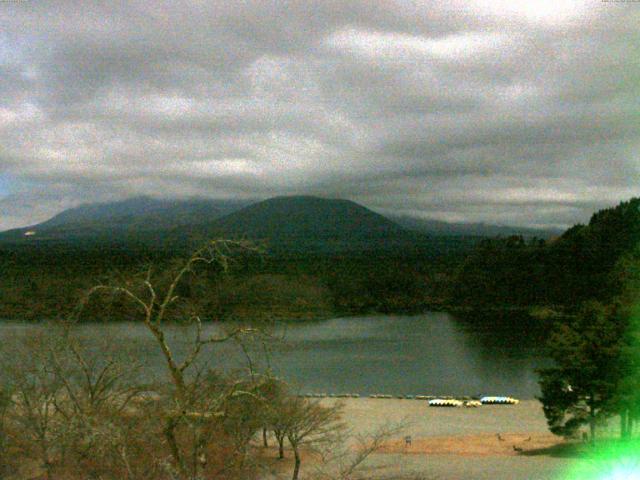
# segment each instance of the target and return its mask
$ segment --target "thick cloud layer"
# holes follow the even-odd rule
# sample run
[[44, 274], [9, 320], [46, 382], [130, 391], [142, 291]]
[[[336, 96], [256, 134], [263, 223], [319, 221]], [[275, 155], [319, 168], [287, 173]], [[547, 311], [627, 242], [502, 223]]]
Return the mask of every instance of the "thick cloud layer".
[[558, 0], [527, 2], [492, 0], [413, 1], [409, 0], [228, 1], [206, 2], [156, 1], [83, 3], [64, 1], [0, 3], [0, 229], [31, 224], [82, 201], [100, 201], [137, 195], [265, 198], [274, 195], [304, 193], [350, 198], [377, 210], [448, 220], [546, 226], [586, 221], [592, 210], [640, 194], [640, 32], [640, 5], [634, 3]]

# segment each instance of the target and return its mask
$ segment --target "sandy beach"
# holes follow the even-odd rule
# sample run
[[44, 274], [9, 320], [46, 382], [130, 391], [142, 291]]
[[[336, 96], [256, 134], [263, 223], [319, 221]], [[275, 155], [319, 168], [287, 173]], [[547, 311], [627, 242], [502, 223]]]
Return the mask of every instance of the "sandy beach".
[[[563, 440], [549, 433], [539, 401], [527, 400], [512, 406], [498, 405], [473, 408], [443, 408], [429, 407], [426, 401], [413, 400], [360, 398], [342, 400], [345, 409], [344, 420], [353, 431], [362, 433], [374, 430], [386, 424], [406, 424], [402, 433], [388, 442], [383, 449], [372, 457], [369, 463], [370, 478], [443, 479], [474, 480], [488, 479], [531, 480], [550, 480], [562, 477], [562, 473], [577, 460], [557, 456], [553, 447], [563, 444]], [[323, 399], [323, 404], [331, 404], [337, 400]], [[411, 435], [411, 445], [407, 445], [404, 438]]]

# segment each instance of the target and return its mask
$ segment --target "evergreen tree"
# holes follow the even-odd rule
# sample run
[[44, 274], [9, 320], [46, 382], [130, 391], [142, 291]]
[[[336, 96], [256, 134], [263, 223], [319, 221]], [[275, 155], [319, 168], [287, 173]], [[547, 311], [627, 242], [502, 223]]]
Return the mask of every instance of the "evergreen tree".
[[592, 440], [594, 440], [597, 423], [611, 415], [622, 376], [621, 365], [622, 339], [624, 332], [624, 325], [612, 319], [611, 313], [598, 302], [589, 302], [583, 307], [573, 324], [559, 324], [551, 335], [548, 345], [550, 357], [556, 362], [554, 367], [542, 370], [540, 382], [542, 394], [540, 398], [550, 429], [553, 433], [567, 437], [574, 435], [582, 425], [589, 425]]
[[611, 281], [621, 293], [616, 299], [613, 308], [614, 321], [625, 328], [622, 336], [620, 354], [618, 361], [618, 370], [620, 374], [619, 384], [616, 393], [611, 403], [610, 409], [620, 415], [620, 433], [623, 438], [630, 437], [633, 433], [634, 424], [640, 419], [640, 247], [637, 247], [618, 261], [614, 270]]

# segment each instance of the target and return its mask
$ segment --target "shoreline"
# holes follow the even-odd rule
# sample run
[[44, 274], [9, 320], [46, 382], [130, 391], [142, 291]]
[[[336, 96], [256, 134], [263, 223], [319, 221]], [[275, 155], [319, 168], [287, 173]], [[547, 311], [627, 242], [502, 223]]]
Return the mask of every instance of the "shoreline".
[[318, 400], [321, 405], [343, 404], [345, 421], [353, 430], [362, 431], [376, 428], [389, 423], [406, 424], [406, 434], [417, 438], [451, 436], [462, 436], [476, 434], [518, 433], [537, 434], [549, 434], [548, 427], [539, 400], [523, 400], [515, 405], [485, 405], [475, 408], [453, 407], [430, 407], [426, 401], [411, 401], [393, 398], [342, 398], [326, 397]]
[[[372, 455], [367, 466], [372, 478], [432, 478], [458, 480], [548, 480], [561, 477], [562, 472], [571, 467], [578, 459], [559, 456], [554, 453], [569, 443], [549, 432], [541, 405], [538, 400], [522, 400], [518, 405], [484, 405], [478, 408], [431, 408], [424, 402], [409, 402], [405, 400], [357, 398], [340, 399], [326, 398], [319, 400], [321, 404], [330, 405], [339, 401], [344, 404], [343, 420], [355, 435], [370, 433], [383, 426], [403, 423], [403, 430], [385, 443], [381, 450]], [[411, 436], [411, 445], [407, 445], [405, 436]]]

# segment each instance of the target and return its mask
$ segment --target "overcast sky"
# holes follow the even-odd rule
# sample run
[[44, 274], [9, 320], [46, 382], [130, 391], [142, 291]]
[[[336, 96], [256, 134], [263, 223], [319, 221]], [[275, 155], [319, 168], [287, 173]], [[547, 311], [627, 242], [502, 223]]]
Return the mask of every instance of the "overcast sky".
[[640, 194], [640, 3], [593, 0], [468, 0], [198, 1], [85, 2], [32, 0], [0, 1], [0, 230], [35, 223], [79, 202], [119, 199], [135, 195], [262, 198], [303, 193], [352, 199], [377, 210], [447, 220], [536, 226], [565, 225], [587, 221], [591, 211]]

